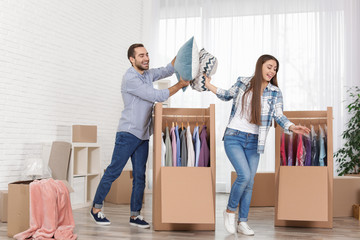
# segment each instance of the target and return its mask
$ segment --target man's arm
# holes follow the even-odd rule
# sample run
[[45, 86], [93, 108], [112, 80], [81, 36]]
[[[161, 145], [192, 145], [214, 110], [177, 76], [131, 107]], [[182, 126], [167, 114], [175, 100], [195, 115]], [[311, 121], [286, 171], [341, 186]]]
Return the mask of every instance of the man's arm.
[[[182, 88], [188, 86], [190, 83], [190, 81], [187, 81], [183, 80], [180, 76], [180, 81], [174, 85], [169, 88], [168, 87], [169, 92], [169, 96], [172, 96], [173, 95]], [[175, 60], [174, 58], [173, 62]]]

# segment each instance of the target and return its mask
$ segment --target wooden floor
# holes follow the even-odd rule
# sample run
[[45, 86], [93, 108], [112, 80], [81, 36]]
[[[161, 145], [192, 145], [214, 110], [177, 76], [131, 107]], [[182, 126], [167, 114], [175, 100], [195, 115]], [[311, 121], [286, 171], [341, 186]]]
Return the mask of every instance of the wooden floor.
[[[255, 232], [255, 237], [250, 237], [242, 235], [232, 235], [227, 233], [223, 226], [223, 221], [222, 212], [225, 207], [227, 202], [228, 194], [217, 194], [216, 199], [216, 231], [196, 231], [192, 232], [174, 231], [155, 231], [151, 229], [142, 229], [135, 227], [129, 225], [129, 205], [117, 205], [105, 203], [105, 213], [112, 223], [110, 226], [99, 226], [94, 223], [89, 214], [89, 208], [85, 208], [73, 210], [76, 227], [75, 232], [78, 236], [78, 240], [93, 240], [128, 239], [132, 240], [163, 239], [185, 240], [200, 239], [206, 240], [213, 239], [224, 239], [228, 240], [233, 239], [310, 239], [360, 239], [360, 222], [354, 218], [350, 217], [334, 218], [333, 229], [298, 228], [286, 227], [274, 227], [274, 207], [254, 207], [250, 208], [249, 219], [249, 225]], [[147, 221], [151, 222], [152, 218], [152, 194], [146, 194], [145, 201], [142, 213]], [[7, 223], [0, 223], [0, 239], [12, 239], [7, 237]]]

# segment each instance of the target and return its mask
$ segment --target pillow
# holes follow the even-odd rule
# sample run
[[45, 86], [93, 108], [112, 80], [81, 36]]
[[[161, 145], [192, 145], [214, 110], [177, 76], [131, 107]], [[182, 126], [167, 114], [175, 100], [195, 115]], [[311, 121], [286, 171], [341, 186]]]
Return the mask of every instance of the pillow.
[[203, 48], [200, 52], [199, 55], [199, 62], [200, 66], [199, 67], [199, 71], [198, 75], [195, 79], [190, 82], [190, 86], [195, 90], [200, 91], [209, 91], [205, 86], [205, 78], [202, 73], [204, 73], [209, 77], [216, 73], [217, 66], [218, 62], [216, 58], [217, 57], [215, 57], [209, 53]]
[[[199, 72], [199, 55], [198, 48], [194, 39], [194, 37], [192, 37], [180, 48], [177, 54], [176, 59], [174, 65], [175, 71], [176, 77], [177, 75], [178, 80], [180, 80], [180, 75], [184, 80], [189, 81], [193, 80], [198, 74]], [[182, 89], [185, 91], [186, 87]]]

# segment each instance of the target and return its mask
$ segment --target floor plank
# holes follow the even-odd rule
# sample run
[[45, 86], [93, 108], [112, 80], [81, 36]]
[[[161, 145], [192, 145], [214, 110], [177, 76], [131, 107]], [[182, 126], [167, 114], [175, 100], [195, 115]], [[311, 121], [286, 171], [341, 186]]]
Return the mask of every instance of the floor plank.
[[[225, 207], [227, 202], [228, 194], [222, 194], [218, 193], [216, 197], [216, 231], [155, 231], [151, 229], [142, 229], [135, 227], [129, 225], [129, 205], [118, 205], [105, 203], [105, 214], [113, 223], [109, 226], [102, 226], [96, 225], [90, 217], [88, 208], [84, 208], [73, 210], [74, 218], [76, 225], [75, 232], [78, 236], [78, 240], [92, 240], [96, 239], [100, 240], [121, 239], [139, 240], [162, 239], [187, 240], [192, 239], [206, 240], [215, 239], [233, 240], [234, 239], [306, 239], [310, 240], [315, 239], [360, 239], [360, 222], [354, 218], [350, 217], [334, 218], [333, 229], [304, 228], [284, 227], [274, 227], [274, 207], [254, 207], [250, 208], [249, 219], [249, 224], [255, 232], [255, 237], [249, 237], [241, 235], [231, 235], [227, 233], [223, 226], [223, 221], [222, 212]], [[152, 216], [152, 194], [146, 194], [145, 200], [142, 213], [146, 220], [151, 222]], [[12, 239], [7, 237], [7, 223], [0, 223], [0, 239]]]

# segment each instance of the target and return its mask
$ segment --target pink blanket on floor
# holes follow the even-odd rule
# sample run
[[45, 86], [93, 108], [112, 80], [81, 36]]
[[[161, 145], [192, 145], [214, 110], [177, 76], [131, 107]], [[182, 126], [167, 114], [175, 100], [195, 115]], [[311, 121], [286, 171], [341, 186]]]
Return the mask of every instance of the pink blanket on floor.
[[75, 226], [68, 190], [64, 183], [58, 180], [51, 179], [36, 180], [30, 184], [30, 228], [23, 232], [19, 233], [14, 236], [14, 239], [23, 240], [32, 237], [32, 239], [41, 240], [51, 239], [68, 240], [72, 240], [77, 238], [76, 234], [72, 234]]

